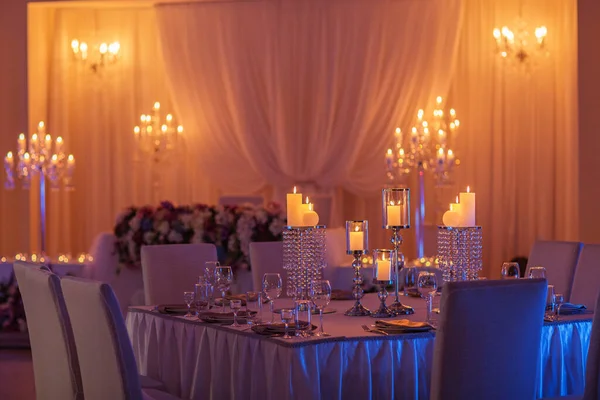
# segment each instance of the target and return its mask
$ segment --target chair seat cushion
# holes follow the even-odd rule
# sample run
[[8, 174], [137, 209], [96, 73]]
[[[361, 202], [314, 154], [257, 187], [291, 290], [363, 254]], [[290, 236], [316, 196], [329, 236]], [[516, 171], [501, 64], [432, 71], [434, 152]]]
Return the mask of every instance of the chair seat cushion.
[[144, 389], [148, 388], [149, 389], [155, 389], [163, 391], [167, 390], [166, 389], [164, 383], [144, 375], [139, 375], [141, 387]]
[[171, 394], [154, 389], [143, 389], [142, 391], [144, 400], [181, 400], [181, 399], [172, 395]]

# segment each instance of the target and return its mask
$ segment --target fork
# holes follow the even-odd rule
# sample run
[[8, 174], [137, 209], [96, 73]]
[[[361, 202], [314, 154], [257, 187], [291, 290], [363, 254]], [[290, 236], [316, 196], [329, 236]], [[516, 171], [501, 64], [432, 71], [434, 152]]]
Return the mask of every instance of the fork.
[[381, 330], [369, 328], [367, 325], [361, 325], [364, 331], [372, 333], [376, 333], [384, 335], [386, 335], [387, 337], [388, 333], [386, 332]]

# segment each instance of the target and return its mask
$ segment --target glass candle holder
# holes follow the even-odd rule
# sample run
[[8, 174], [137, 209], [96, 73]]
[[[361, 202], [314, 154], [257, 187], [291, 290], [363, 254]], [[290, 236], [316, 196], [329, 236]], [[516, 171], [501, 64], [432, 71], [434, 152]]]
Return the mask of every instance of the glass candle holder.
[[347, 254], [352, 254], [357, 251], [365, 252], [368, 248], [368, 221], [364, 220], [359, 220], [355, 221], [346, 221], [346, 240]]
[[386, 318], [395, 316], [394, 312], [386, 306], [386, 300], [388, 296], [387, 288], [386, 287], [393, 284], [395, 280], [394, 268], [392, 264], [395, 259], [395, 251], [386, 249], [377, 249], [373, 251], [373, 277], [374, 281], [379, 287], [379, 291], [378, 296], [381, 303], [378, 310], [372, 312], [370, 316], [377, 318]]
[[387, 188], [382, 190], [382, 211], [383, 229], [399, 228], [404, 229], [410, 228], [410, 189], [406, 188]]

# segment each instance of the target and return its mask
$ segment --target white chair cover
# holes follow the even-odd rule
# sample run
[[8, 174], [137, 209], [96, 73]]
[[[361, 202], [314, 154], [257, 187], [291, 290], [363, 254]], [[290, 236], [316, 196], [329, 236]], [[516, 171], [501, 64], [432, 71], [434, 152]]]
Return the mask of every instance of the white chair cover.
[[280, 273], [285, 286], [286, 272], [283, 268], [283, 242], [252, 242], [250, 245], [250, 259], [253, 283], [253, 289], [256, 291], [262, 291], [262, 278], [265, 273]]
[[534, 266], [541, 266], [545, 268], [548, 282], [555, 287], [555, 292], [563, 294], [565, 301], [570, 301], [570, 294], [575, 270], [582, 244], [578, 242], [544, 241], [536, 241], [533, 246], [529, 256], [525, 277], [528, 277], [529, 269]]
[[[23, 301], [28, 323], [33, 362], [35, 385], [38, 400], [73, 399], [83, 399], [83, 387], [78, 359], [71, 328], [71, 324], [62, 293], [58, 276], [46, 270], [42, 270], [39, 265], [16, 261], [13, 266]], [[8, 381], [2, 384], [10, 384]]]
[[118, 256], [115, 250], [116, 237], [112, 233], [106, 232], [98, 235], [91, 246], [90, 253], [93, 257], [93, 261], [86, 266], [86, 272], [85, 277], [95, 280], [110, 284], [119, 302], [122, 313], [126, 315], [128, 306], [144, 304], [143, 291], [142, 269], [133, 269], [122, 266], [118, 274], [119, 263]]
[[260, 196], [221, 196], [219, 199], [219, 205], [224, 206], [236, 206], [244, 204], [251, 204], [256, 206], [260, 206], [264, 204], [264, 199]]
[[536, 379], [547, 287], [547, 280], [523, 280], [497, 281], [493, 280], [462, 282], [449, 282], [445, 284], [441, 301], [440, 325], [436, 335], [431, 385], [431, 400], [458, 399], [484, 399], [488, 400], [525, 399], [535, 399]]
[[178, 244], [143, 246], [141, 252], [142, 271], [145, 291], [145, 301], [147, 305], [183, 303], [183, 292], [193, 290], [198, 277], [204, 273], [204, 266], [206, 261], [217, 261], [217, 253], [215, 244], [196, 243], [194, 244]]
[[584, 304], [589, 310], [594, 308], [600, 289], [600, 244], [584, 244], [580, 254], [578, 262], [576, 267], [571, 291], [570, 302], [577, 304]]
[[135, 358], [118, 302], [112, 290], [108, 284], [76, 278], [67, 277], [62, 280], [62, 285], [67, 308], [72, 320], [73, 331], [79, 359], [86, 400], [107, 399], [115, 400], [162, 399], [176, 399], [171, 395], [153, 389], [146, 389], [142, 392]]

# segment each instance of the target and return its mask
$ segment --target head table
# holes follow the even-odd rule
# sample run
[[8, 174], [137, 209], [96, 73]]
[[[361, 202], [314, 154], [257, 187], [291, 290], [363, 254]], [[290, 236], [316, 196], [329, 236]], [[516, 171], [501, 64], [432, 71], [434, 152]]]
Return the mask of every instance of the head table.
[[[384, 336], [363, 331], [361, 325], [375, 323], [372, 317], [347, 317], [342, 313], [354, 303], [350, 301], [332, 301], [329, 306], [338, 312], [324, 316], [324, 327], [331, 337], [284, 340], [259, 335], [250, 330], [206, 323], [182, 317], [161, 314], [149, 306], [131, 307], [127, 316], [127, 326], [141, 374], [163, 381], [171, 393], [186, 399], [342, 399], [349, 398], [372, 399], [429, 399], [429, 386], [433, 356], [435, 332]], [[539, 368], [538, 397], [544, 397], [583, 393], [585, 367], [591, 332], [592, 314], [562, 317], [560, 322], [545, 323], [542, 334]], [[425, 321], [425, 301], [417, 298], [402, 297], [403, 302], [415, 308], [415, 314], [404, 318], [416, 321]], [[375, 293], [363, 297], [363, 303], [370, 309], [376, 308], [378, 301]], [[276, 301], [277, 306], [291, 303], [289, 298]], [[318, 325], [318, 316], [312, 323]], [[506, 371], [508, 380], [512, 372]]]

